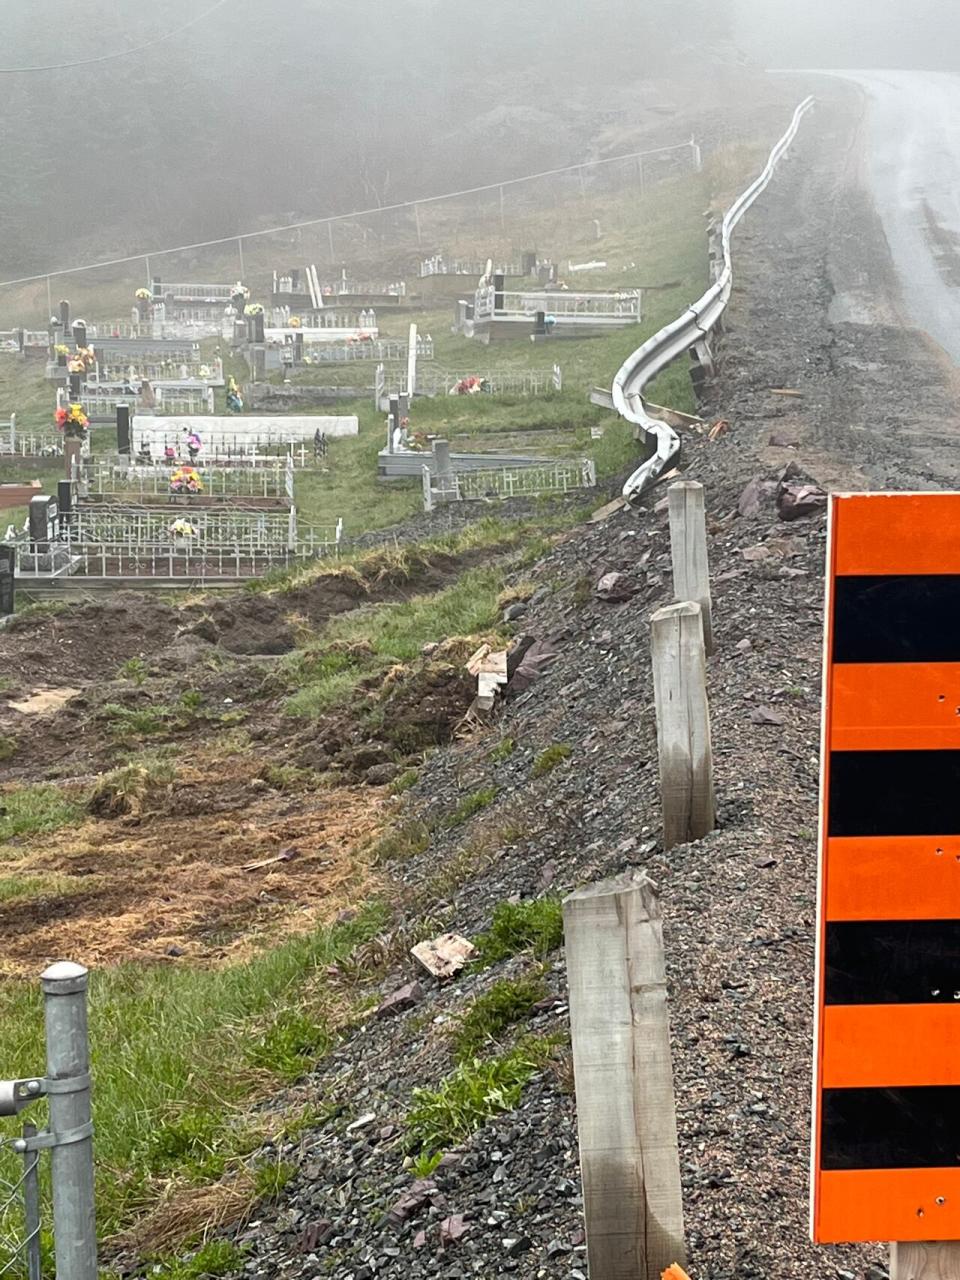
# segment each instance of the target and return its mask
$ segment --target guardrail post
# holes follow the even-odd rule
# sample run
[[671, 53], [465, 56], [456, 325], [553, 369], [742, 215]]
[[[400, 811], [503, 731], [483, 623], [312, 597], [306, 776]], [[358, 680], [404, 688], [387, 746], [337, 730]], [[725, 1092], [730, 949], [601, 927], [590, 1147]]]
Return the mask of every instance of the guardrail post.
[[705, 652], [708, 657], [715, 651], [705, 520], [705, 505], [703, 484], [691, 481], [679, 481], [668, 488], [670, 540], [675, 601], [693, 601], [700, 605]]
[[577, 1112], [589, 1274], [592, 1280], [658, 1280], [666, 1267], [684, 1261], [683, 1215], [660, 906], [655, 886], [644, 873], [634, 873], [578, 890], [565, 900], [563, 910]]
[[960, 1275], [960, 1243], [952, 1241], [924, 1243], [892, 1243], [890, 1247], [890, 1280], [947, 1280]]
[[97, 1280], [97, 1249], [95, 1223], [90, 1080], [86, 998], [88, 971], [83, 966], [66, 961], [52, 964], [41, 976], [44, 999], [49, 1113], [50, 1131], [58, 1140], [51, 1150], [51, 1166], [57, 1280]]
[[651, 620], [651, 639], [658, 738], [664, 849], [699, 839], [715, 828], [715, 812], [710, 725], [705, 676], [705, 656], [700, 605], [685, 601], [656, 611]]

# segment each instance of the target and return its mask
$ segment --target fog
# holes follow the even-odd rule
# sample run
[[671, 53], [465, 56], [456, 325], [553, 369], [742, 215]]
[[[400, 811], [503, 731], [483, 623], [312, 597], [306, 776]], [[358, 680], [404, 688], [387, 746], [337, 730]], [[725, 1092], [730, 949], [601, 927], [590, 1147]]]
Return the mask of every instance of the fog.
[[[644, 96], [648, 86], [660, 84], [687, 92], [698, 67], [955, 65], [960, 22], [951, 0], [573, 0], [230, 0], [189, 30], [139, 53], [84, 68], [0, 75], [0, 273], [17, 274], [174, 243], [226, 236], [281, 221], [385, 204], [606, 154], [618, 129], [656, 125], [657, 92]], [[81, 60], [139, 46], [203, 13], [213, 0], [86, 0], [0, 0], [0, 69]]]
[[960, 71], [960, 9], [955, 0], [733, 0], [730, 16], [734, 38], [750, 56], [771, 67], [810, 67], [903, 68]]

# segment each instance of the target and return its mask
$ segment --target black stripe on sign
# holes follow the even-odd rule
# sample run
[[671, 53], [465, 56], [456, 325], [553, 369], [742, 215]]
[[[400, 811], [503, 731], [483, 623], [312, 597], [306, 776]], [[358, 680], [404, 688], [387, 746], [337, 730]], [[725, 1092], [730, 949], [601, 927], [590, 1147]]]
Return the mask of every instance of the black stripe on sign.
[[833, 634], [833, 662], [840, 663], [960, 662], [960, 575], [911, 575], [907, 576], [837, 576], [834, 583]]
[[934, 751], [833, 751], [830, 756], [829, 807], [828, 831], [831, 836], [892, 836], [960, 834], [960, 750], [938, 750]]
[[960, 1087], [933, 1087], [824, 1089], [822, 1097], [821, 1132], [821, 1168], [827, 1170], [960, 1167]]
[[939, 920], [873, 921], [828, 922], [826, 926], [824, 997], [827, 1005], [856, 1005], [960, 1003], [960, 919]]

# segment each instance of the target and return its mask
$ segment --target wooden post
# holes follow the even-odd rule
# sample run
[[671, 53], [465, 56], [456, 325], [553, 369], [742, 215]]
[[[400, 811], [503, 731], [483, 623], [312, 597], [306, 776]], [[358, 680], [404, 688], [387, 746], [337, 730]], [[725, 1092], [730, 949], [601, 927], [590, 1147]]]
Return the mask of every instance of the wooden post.
[[715, 651], [706, 535], [704, 490], [701, 483], [689, 481], [681, 481], [671, 485], [668, 490], [670, 535], [675, 599], [679, 602], [692, 601], [700, 604], [703, 627], [705, 652], [708, 657]]
[[709, 711], [706, 692], [704, 649], [700, 605], [686, 601], [658, 610], [651, 619], [651, 638], [659, 752], [664, 848], [700, 839], [715, 827], [715, 815]]
[[576, 891], [564, 901], [564, 925], [588, 1264], [591, 1280], [658, 1280], [666, 1267], [684, 1261], [683, 1219], [660, 906], [655, 886], [644, 873], [632, 873]]
[[960, 1242], [934, 1242], [930, 1243], [892, 1243], [890, 1247], [890, 1280], [960, 1280]]

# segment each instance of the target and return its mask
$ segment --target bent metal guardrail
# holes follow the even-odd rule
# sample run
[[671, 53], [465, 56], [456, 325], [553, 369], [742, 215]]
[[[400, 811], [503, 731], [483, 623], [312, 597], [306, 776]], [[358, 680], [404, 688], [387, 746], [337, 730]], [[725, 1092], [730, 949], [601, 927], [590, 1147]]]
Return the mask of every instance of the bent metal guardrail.
[[643, 395], [644, 388], [676, 358], [705, 340], [720, 319], [729, 301], [733, 282], [731, 247], [732, 232], [749, 208], [770, 183], [778, 164], [796, 137], [802, 118], [814, 106], [814, 98], [808, 97], [796, 109], [789, 128], [773, 149], [764, 170], [757, 179], [737, 200], [722, 221], [722, 270], [712, 287], [676, 320], [656, 333], [629, 357], [617, 373], [612, 386], [613, 407], [622, 417], [636, 425], [655, 446], [655, 452], [627, 479], [622, 495], [629, 501], [636, 501], [680, 454], [680, 438], [671, 427], [648, 414]]

